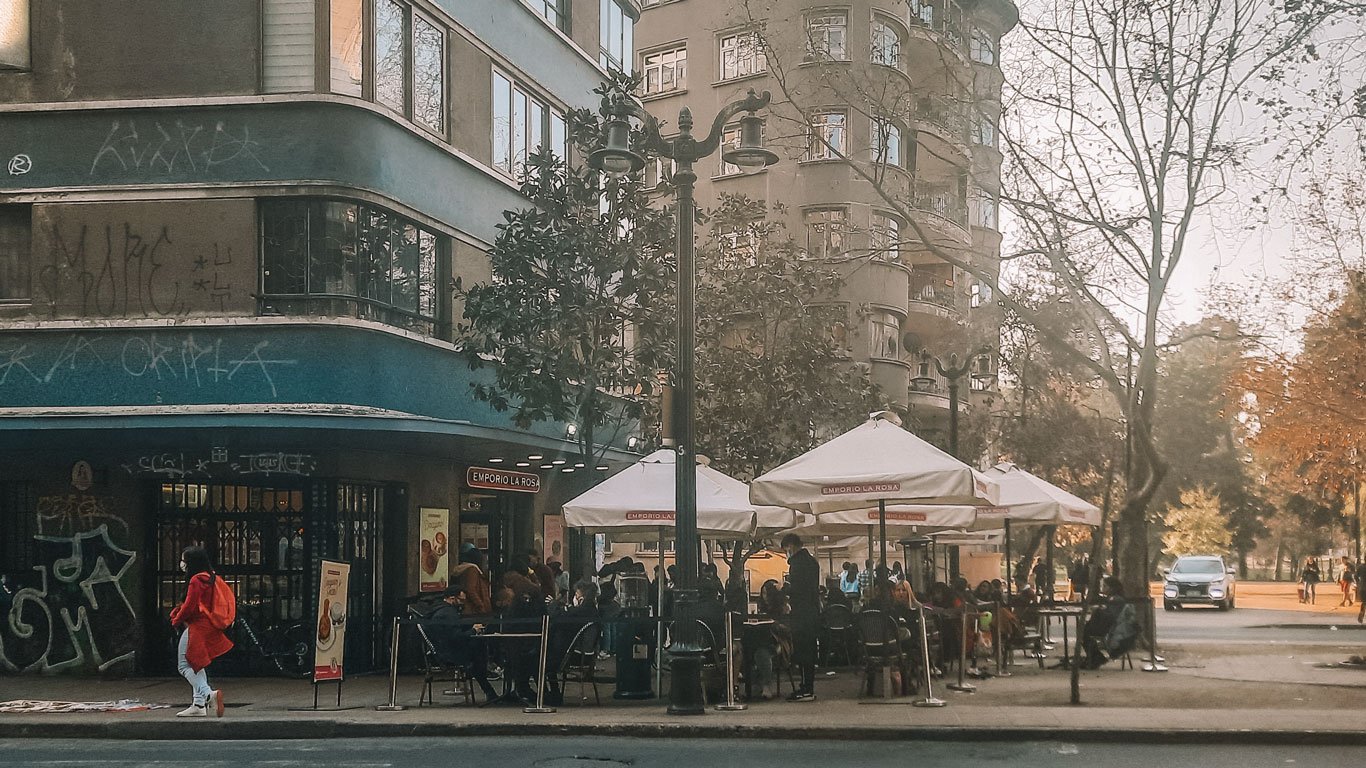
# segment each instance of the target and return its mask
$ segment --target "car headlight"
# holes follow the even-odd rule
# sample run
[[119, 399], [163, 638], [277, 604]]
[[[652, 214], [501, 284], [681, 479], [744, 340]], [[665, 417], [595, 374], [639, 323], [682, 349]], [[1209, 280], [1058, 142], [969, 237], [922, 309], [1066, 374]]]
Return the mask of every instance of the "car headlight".
[[1164, 597], [1177, 597], [1177, 588], [1175, 584], [1167, 583], [1164, 588]]
[[1209, 593], [1211, 597], [1221, 597], [1224, 593], [1224, 586], [1219, 584], [1211, 584], [1209, 588]]

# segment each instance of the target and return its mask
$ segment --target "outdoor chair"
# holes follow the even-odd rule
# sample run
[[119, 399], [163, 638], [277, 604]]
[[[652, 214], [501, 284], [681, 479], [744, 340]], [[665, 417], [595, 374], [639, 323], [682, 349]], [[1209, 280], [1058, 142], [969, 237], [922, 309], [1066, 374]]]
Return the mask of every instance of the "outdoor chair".
[[884, 697], [898, 695], [900, 686], [894, 685], [894, 671], [900, 676], [902, 686], [909, 682], [906, 661], [901, 649], [897, 625], [890, 615], [882, 611], [870, 609], [862, 611], [857, 618], [858, 631], [863, 651], [865, 675], [865, 689], [870, 695], [875, 692], [874, 682], [885, 673], [887, 682], [884, 688]]
[[824, 638], [826, 642], [825, 658], [828, 665], [834, 668], [837, 653], [843, 653], [844, 666], [852, 666], [854, 663], [851, 639], [854, 633], [854, 614], [846, 604], [832, 604], [826, 608], [822, 615]]
[[441, 660], [425, 626], [421, 622], [414, 625], [421, 645], [423, 665], [423, 678], [419, 701], [419, 706], [426, 704], [434, 704], [433, 684], [437, 682], [452, 682], [456, 694], [462, 694], [467, 704], [474, 704], [474, 696], [467, 669], [460, 665], [447, 664]]
[[601, 705], [596, 676], [597, 672], [597, 656], [600, 649], [603, 632], [602, 625], [595, 622], [584, 625], [578, 630], [571, 641], [559, 666], [558, 675], [560, 681], [559, 690], [563, 693], [568, 682], [579, 683], [580, 703], [586, 703], [587, 699], [584, 690], [584, 685], [592, 685], [595, 704]]

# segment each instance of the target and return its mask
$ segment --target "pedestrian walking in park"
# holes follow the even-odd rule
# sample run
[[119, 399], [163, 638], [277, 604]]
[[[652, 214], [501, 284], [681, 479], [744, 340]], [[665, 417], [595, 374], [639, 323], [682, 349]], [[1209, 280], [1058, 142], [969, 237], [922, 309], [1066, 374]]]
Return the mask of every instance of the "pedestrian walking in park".
[[1314, 604], [1315, 600], [1316, 585], [1321, 581], [1321, 576], [1316, 559], [1312, 557], [1307, 559], [1301, 575], [1301, 580], [1303, 587], [1303, 597], [1302, 601], [1310, 604]]
[[171, 613], [170, 620], [176, 630], [181, 632], [178, 647], [177, 671], [192, 685], [193, 696], [192, 705], [175, 715], [183, 718], [206, 717], [211, 708], [219, 718], [224, 715], [224, 702], [221, 691], [210, 688], [205, 669], [216, 658], [234, 647], [224, 631], [235, 619], [236, 610], [235, 597], [225, 581], [214, 572], [209, 556], [203, 547], [191, 546], [182, 551], [180, 567], [188, 579], [187, 592], [184, 602]]
[[793, 533], [783, 537], [781, 544], [787, 555], [789, 568], [787, 589], [789, 605], [788, 619], [793, 641], [793, 662], [799, 671], [801, 680], [799, 689], [788, 698], [793, 701], [815, 701], [814, 686], [818, 626], [820, 614], [819, 593], [819, 566], [816, 560], [803, 546], [799, 537]]
[[1355, 577], [1355, 569], [1349, 557], [1344, 555], [1342, 558], [1342, 571], [1339, 578], [1339, 583], [1342, 593], [1342, 599], [1338, 606], [1350, 606], [1354, 604], [1353, 596]]
[[1084, 602], [1089, 584], [1090, 572], [1088, 557], [1083, 556], [1074, 563], [1069, 573], [1072, 595], [1080, 602]]

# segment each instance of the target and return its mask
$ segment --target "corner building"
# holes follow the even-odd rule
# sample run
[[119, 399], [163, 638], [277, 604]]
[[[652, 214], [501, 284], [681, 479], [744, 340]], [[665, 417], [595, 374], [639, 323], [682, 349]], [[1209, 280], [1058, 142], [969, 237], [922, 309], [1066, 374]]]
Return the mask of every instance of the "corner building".
[[[0, 672], [163, 673], [174, 670], [173, 639], [165, 618], [185, 586], [177, 568], [181, 547], [202, 542], [239, 593], [242, 616], [258, 628], [314, 621], [320, 559], [352, 564], [346, 654], [348, 672], [387, 664], [387, 620], [435, 574], [432, 546], [453, 561], [462, 540], [488, 549], [495, 565], [535, 545], [562, 552], [558, 504], [590, 480], [594, 467], [575, 467], [571, 424], [541, 424], [526, 432], [472, 397], [471, 384], [488, 378], [457, 356], [451, 280], [487, 281], [489, 249], [504, 210], [525, 207], [513, 177], [531, 147], [564, 144], [566, 111], [597, 103], [591, 92], [628, 47], [636, 9], [622, 0], [259, 0], [171, 3], [124, 0], [9, 0], [0, 13], [0, 435], [0, 568], [16, 591], [9, 613], [0, 617]], [[265, 672], [270, 666], [241, 635], [220, 672]], [[546, 471], [530, 457], [569, 458]], [[435, 520], [444, 541], [419, 529]]]
[[[745, 4], [719, 0], [646, 0], [636, 35], [636, 66], [644, 73], [643, 99], [651, 114], [673, 126], [681, 107], [691, 107], [702, 131], [721, 106], [753, 89], [773, 91], [774, 99], [765, 126], [766, 140], [782, 162], [750, 176], [716, 158], [698, 169], [698, 200], [713, 205], [722, 194], [739, 194], [785, 206], [788, 231], [805, 243], [807, 256], [837, 265], [847, 280], [836, 309], [835, 337], [852, 359], [866, 366], [890, 403], [909, 412], [914, 430], [947, 439], [948, 384], [924, 353], [947, 359], [984, 346], [998, 350], [1000, 320], [993, 301], [1001, 244], [997, 218], [1001, 154], [996, 143], [1002, 84], [998, 42], [1019, 20], [1011, 0], [860, 0], [832, 3], [797, 0], [758, 0]], [[960, 413], [995, 396], [995, 352], [971, 360], [971, 374], [961, 380]], [[994, 279], [978, 280], [938, 258], [925, 244], [929, 241], [982, 267]], [[839, 157], [846, 157], [881, 183], [862, 178]], [[738, 125], [724, 139], [738, 141]], [[920, 232], [902, 215], [909, 210]], [[884, 193], [899, 203], [888, 206]]]

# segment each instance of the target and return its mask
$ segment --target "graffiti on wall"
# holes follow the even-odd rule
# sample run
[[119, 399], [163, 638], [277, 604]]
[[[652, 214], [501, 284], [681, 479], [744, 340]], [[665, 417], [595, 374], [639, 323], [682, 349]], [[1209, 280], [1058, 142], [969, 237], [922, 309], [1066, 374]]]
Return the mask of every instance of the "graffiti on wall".
[[198, 311], [225, 311], [233, 297], [232, 269], [233, 249], [217, 242], [200, 244], [174, 238], [168, 225], [150, 227], [126, 221], [93, 226], [88, 223], [53, 223], [47, 262], [36, 270], [38, 301], [47, 305], [53, 317], [66, 311], [85, 317], [179, 317]]
[[262, 143], [252, 137], [250, 126], [229, 124], [225, 121], [143, 120], [124, 119], [113, 120], [102, 143], [94, 154], [89, 173], [93, 178], [103, 172], [141, 171], [150, 174], [212, 173], [223, 167], [251, 168], [266, 171], [270, 170], [261, 159]]
[[155, 476], [169, 479], [206, 478], [231, 475], [244, 476], [280, 476], [309, 477], [316, 471], [316, 458], [309, 454], [286, 452], [265, 452], [231, 455], [224, 449], [215, 449], [207, 456], [191, 456], [181, 452], [165, 452], [142, 455], [121, 465], [130, 476]]
[[93, 367], [99, 369], [106, 378], [128, 378], [182, 383], [197, 390], [222, 385], [265, 385], [273, 398], [278, 396], [276, 376], [281, 368], [297, 365], [296, 359], [275, 357], [269, 352], [270, 341], [245, 341], [229, 342], [220, 337], [198, 337], [192, 334], [159, 334], [154, 332], [116, 339], [78, 334], [69, 335], [60, 348], [45, 347], [46, 357], [40, 356], [36, 348], [27, 344], [0, 348], [0, 386], [30, 382], [45, 385], [73, 386], [80, 383], [69, 380], [81, 377]]
[[37, 504], [37, 533], [33, 536], [35, 564], [30, 572], [17, 574], [18, 582], [7, 613], [0, 614], [0, 669], [12, 672], [46, 672], [79, 669], [105, 671], [123, 662], [131, 665], [140, 641], [137, 614], [129, 597], [127, 580], [138, 554], [115, 543], [129, 538], [129, 527], [123, 518], [111, 510], [108, 500], [84, 493], [39, 497]]

